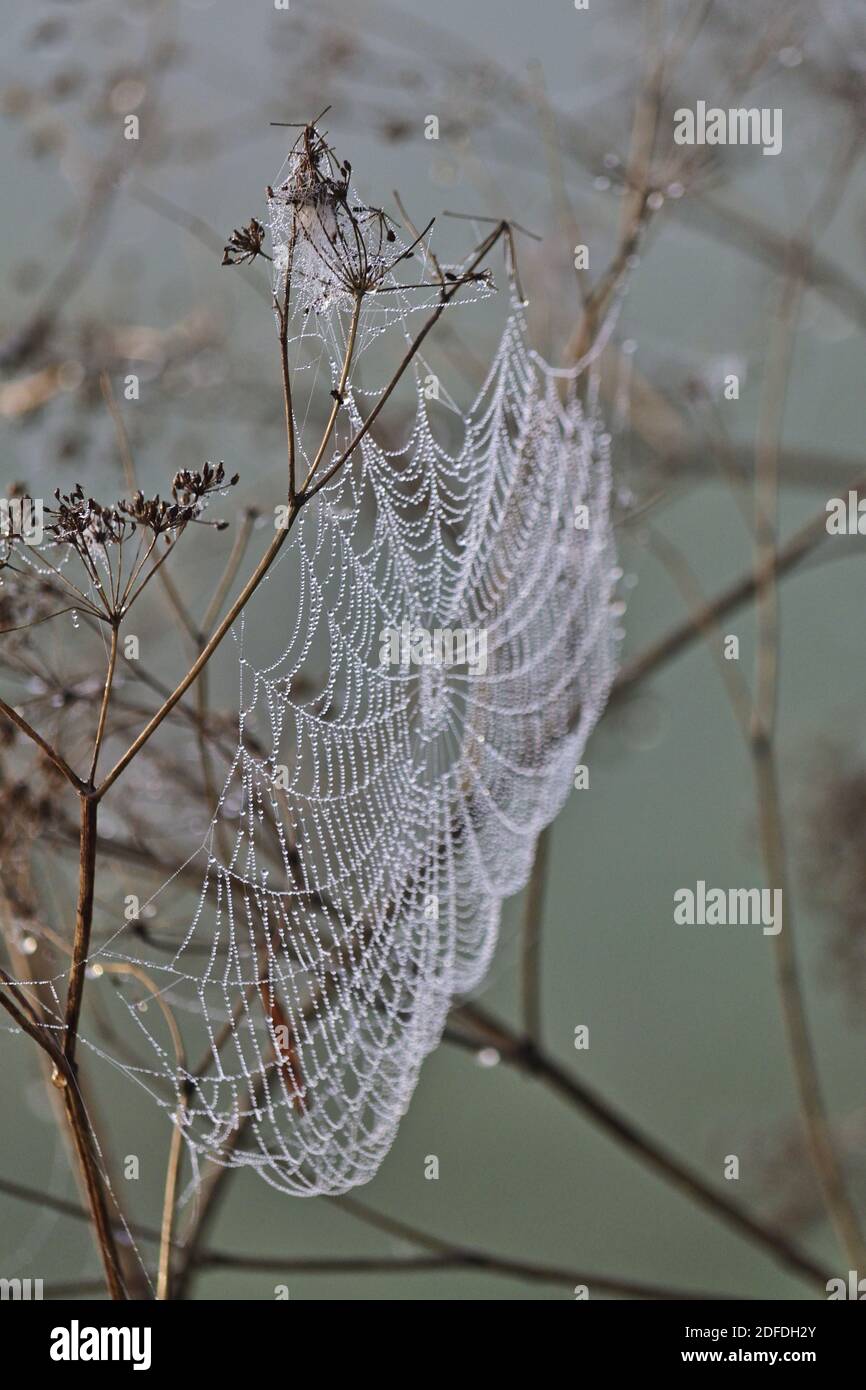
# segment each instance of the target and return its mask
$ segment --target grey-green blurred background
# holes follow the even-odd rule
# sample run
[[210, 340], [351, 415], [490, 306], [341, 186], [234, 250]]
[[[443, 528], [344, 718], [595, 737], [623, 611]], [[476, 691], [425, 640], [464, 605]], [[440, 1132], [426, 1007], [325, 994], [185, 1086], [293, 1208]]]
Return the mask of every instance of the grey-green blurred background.
[[[267, 0], [187, 0], [167, 5], [4, 1], [0, 318], [5, 336], [28, 318], [69, 250], [87, 162], [116, 146], [126, 102], [140, 102], [144, 130], [56, 330], [76, 358], [79, 324], [161, 328], [205, 313], [216, 343], [142, 388], [142, 402], [125, 410], [141, 478], [157, 488], [175, 468], [218, 457], [242, 473], [239, 500], [269, 507], [280, 497], [284, 459], [272, 315], [238, 272], [224, 270], [202, 227], [222, 238], [263, 209], [263, 191], [282, 161], [287, 136], [267, 122], [306, 119], [332, 101], [328, 128], [367, 197], [389, 207], [396, 186], [419, 222], [445, 208], [515, 217], [546, 237], [521, 249], [531, 323], [541, 349], [555, 357], [579, 314], [569, 251], [550, 190], [549, 107], [503, 96], [484, 64], [494, 64], [537, 92], [541, 73], [556, 120], [562, 179], [597, 274], [613, 251], [621, 202], [608, 177], [625, 154], [640, 71], [643, 6], [594, 0], [583, 14], [568, 0], [395, 1], [293, 0], [287, 14]], [[574, 793], [555, 824], [542, 950], [545, 1042], [551, 1052], [677, 1154], [821, 1255], [833, 1272], [845, 1269], [808, 1181], [774, 982], [770, 939], [753, 929], [675, 927], [672, 892], [701, 878], [719, 887], [762, 885], [751, 766], [710, 654], [699, 642], [603, 720], [588, 749], [591, 789]], [[673, 87], [685, 98], [727, 101], [728, 84], [766, 33], [766, 54], [749, 104], [784, 108], [784, 152], [723, 151], [705, 200], [671, 197], [657, 215], [630, 283], [616, 337], [635, 341], [634, 364], [679, 410], [696, 442], [690, 468], [653, 471], [625, 424], [615, 420], [614, 457], [622, 514], [665, 491], [651, 521], [686, 554], [708, 595], [750, 567], [751, 541], [707, 438], [752, 445], [780, 267], [713, 219], [712, 203], [752, 214], [781, 238], [797, 227], [852, 129], [846, 83], [862, 81], [866, 48], [854, 5], [775, 6], [764, 0], [747, 6], [717, 3]], [[428, 1061], [393, 1150], [363, 1197], [374, 1207], [458, 1242], [599, 1274], [776, 1299], [809, 1296], [807, 1287], [644, 1170], [538, 1082], [444, 1044]], [[849, 769], [863, 756], [864, 562], [854, 542], [784, 581], [779, 752], [801, 962], [820, 1067], [854, 1191], [864, 1207], [863, 1008], [839, 987], [832, 922], [813, 906], [809, 819], [839, 749]], [[783, 476], [781, 530], [785, 536], [855, 477], [863, 436], [863, 320], [842, 293], [804, 295], [782, 441], [801, 461]], [[71, 373], [70, 387], [24, 417], [3, 411], [2, 480], [96, 487], [119, 476], [110, 423]], [[211, 1238], [222, 1250], [333, 1255], [406, 1249], [323, 1201], [283, 1197], [250, 1174], [237, 1175]], [[473, 1273], [317, 1276], [213, 1272], [198, 1280], [197, 1297], [267, 1299], [285, 1281], [293, 1299], [566, 1299], [571, 1289]], [[0, 1175], [72, 1197], [76, 1191], [28, 1041], [2, 1033]], [[163, 1118], [120, 1073], [95, 1068], [100, 1114], [115, 1157], [142, 1155], [141, 1180], [121, 1185], [132, 1216], [156, 1224], [168, 1131]], [[0, 1270], [59, 1283], [99, 1272], [86, 1227], [0, 1196]], [[626, 660], [685, 616], [683, 600], [636, 525], [621, 525], [621, 565], [629, 578]], [[820, 250], [863, 288], [866, 214], [863, 173], [858, 166]], [[483, 1001], [516, 1020], [519, 903], [509, 903]], [[202, 607], [225, 549], [194, 541], [187, 584]], [[167, 47], [148, 95], [125, 89], [155, 31]], [[460, 325], [479, 357], [495, 343], [495, 309]], [[753, 620], [743, 609], [723, 629], [741, 636], [741, 672], [752, 677]], [[162, 672], [181, 671], [183, 644], [161, 634], [159, 609], [152, 615]], [[215, 698], [231, 705], [235, 675], [225, 653], [214, 668]], [[452, 364], [447, 389], [466, 400], [474, 384]], [[740, 401], [721, 400], [724, 371], [741, 374]], [[424, 141], [424, 116], [440, 115], [440, 142]], [[727, 1154], [740, 1155], [740, 1181], [723, 1183]], [[590, 1050], [572, 1049], [575, 1025], [590, 1026]], [[440, 1157], [439, 1181], [424, 1180], [427, 1154]], [[666, 4], [667, 26], [674, 33], [686, 7]], [[184, 228], [179, 208], [202, 221]], [[585, 133], [588, 158], [573, 155]]]

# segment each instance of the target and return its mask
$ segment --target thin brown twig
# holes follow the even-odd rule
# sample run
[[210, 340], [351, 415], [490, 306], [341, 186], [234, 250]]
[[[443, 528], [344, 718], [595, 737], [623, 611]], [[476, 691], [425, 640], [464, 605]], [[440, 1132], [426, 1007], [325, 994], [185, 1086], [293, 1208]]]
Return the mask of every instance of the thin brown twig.
[[102, 1176], [96, 1158], [90, 1124], [78, 1086], [73, 1064], [53, 1039], [19, 986], [0, 967], [0, 980], [5, 988], [0, 988], [0, 1002], [21, 1029], [31, 1037], [50, 1058], [54, 1067], [52, 1079], [61, 1091], [65, 1109], [90, 1209], [89, 1214], [98, 1248], [102, 1257], [107, 1286], [112, 1299], [125, 1300], [126, 1294], [114, 1232], [108, 1213]]
[[0, 698], [0, 711], [26, 735], [31, 741], [35, 743], [74, 787], [77, 791], [81, 791], [85, 785], [58, 751], [54, 748], [8, 703]]
[[291, 264], [286, 269], [283, 302], [274, 301], [278, 313], [279, 327], [279, 340], [287, 450], [288, 474], [288, 499], [290, 504], [294, 504], [296, 493], [296, 458], [295, 428], [288, 349], [289, 310], [291, 287]]
[[[506, 1256], [473, 1247], [436, 1242], [438, 1248], [424, 1254], [381, 1256], [293, 1257], [231, 1255], [218, 1252], [205, 1252], [199, 1261], [202, 1268], [230, 1269], [240, 1271], [309, 1274], [345, 1274], [473, 1271], [533, 1283], [550, 1284], [571, 1290], [586, 1289], [587, 1293], [650, 1301], [725, 1301], [739, 1299], [740, 1295], [730, 1295], [660, 1286]], [[393, 1224], [406, 1230], [405, 1238], [418, 1243], [419, 1232]]]
[[334, 393], [333, 405], [319, 446], [302, 485], [302, 494], [306, 496], [330, 441], [336, 422], [339, 410], [342, 408], [353, 357], [356, 338], [363, 301], [363, 294], [357, 293], [355, 298], [340, 378]]
[[64, 1053], [70, 1066], [74, 1065], [77, 1035], [92, 924], [96, 858], [98, 802], [95, 797], [83, 792], [80, 797], [80, 848], [78, 897], [74, 938], [65, 1016]]
[[118, 653], [119, 631], [118, 624], [115, 620], [111, 626], [110, 649], [92, 756], [88, 777], [88, 783], [92, 785], [96, 773], [99, 756], [104, 737]]

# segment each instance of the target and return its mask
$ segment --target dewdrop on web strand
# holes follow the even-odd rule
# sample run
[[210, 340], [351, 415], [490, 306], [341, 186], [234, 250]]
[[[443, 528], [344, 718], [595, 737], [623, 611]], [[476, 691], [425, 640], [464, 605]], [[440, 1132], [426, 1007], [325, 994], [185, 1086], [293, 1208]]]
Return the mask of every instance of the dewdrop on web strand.
[[[340, 471], [302, 509], [278, 560], [233, 629], [239, 676], [238, 743], [200, 859], [202, 892], [175, 952], [170, 958], [119, 932], [98, 955], [145, 966], [180, 1020], [188, 1063], [180, 1068], [157, 1010], [130, 1013], [149, 1050], [150, 1067], [127, 1067], [179, 1124], [196, 1155], [254, 1169], [279, 1190], [302, 1195], [343, 1192], [372, 1178], [393, 1142], [426, 1056], [438, 1045], [452, 1000], [478, 987], [493, 955], [503, 898], [524, 887], [538, 834], [563, 804], [589, 733], [603, 709], [614, 676], [618, 621], [611, 611], [617, 573], [610, 515], [610, 446], [592, 392], [578, 392], [578, 372], [553, 372], [528, 348], [523, 313], [512, 285], [510, 310], [485, 383], [461, 419], [424, 393], [422, 357], [412, 365], [417, 385], [414, 413], [396, 444], [366, 433]], [[309, 467], [303, 421], [319, 375], [336, 392], [358, 282], [367, 277], [354, 350], [364, 394], [348, 378], [324, 469], [347, 448], [381, 391], [373, 385], [392, 339], [391, 365], [442, 298], [437, 261], [350, 188], [350, 171], [308, 127], [268, 194], [275, 298], [280, 303], [290, 275], [288, 332], [301, 479]], [[437, 659], [383, 661], [383, 632], [450, 635]], [[493, 293], [487, 279], [461, 286], [455, 307]], [[483, 634], [483, 662], [456, 644], [454, 634]]]

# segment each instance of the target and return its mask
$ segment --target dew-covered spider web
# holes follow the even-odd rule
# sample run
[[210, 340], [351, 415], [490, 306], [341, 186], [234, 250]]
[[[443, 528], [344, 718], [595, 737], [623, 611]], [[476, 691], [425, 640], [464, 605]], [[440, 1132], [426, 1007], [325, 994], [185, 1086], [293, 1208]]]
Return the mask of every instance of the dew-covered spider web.
[[[483, 387], [460, 415], [420, 350], [406, 371], [388, 430], [371, 428], [330, 481], [302, 508], [278, 560], [233, 629], [240, 690], [237, 746], [206, 841], [199, 903], [170, 960], [119, 933], [92, 957], [144, 966], [181, 1022], [186, 1062], [180, 1066], [158, 1011], [129, 1009], [164, 1086], [146, 1077], [198, 1156], [255, 1168], [274, 1187], [296, 1194], [338, 1193], [371, 1179], [390, 1148], [427, 1055], [438, 1045], [452, 1001], [480, 985], [495, 948], [502, 900], [526, 884], [539, 831], [557, 814], [610, 688], [615, 666], [615, 560], [610, 519], [609, 441], [584, 373], [552, 371], [528, 348], [523, 306], [507, 271], [510, 310]], [[317, 436], [306, 414], [315, 389], [338, 391], [352, 316], [339, 200], [331, 205], [327, 188], [310, 194], [295, 153], [277, 180], [269, 208], [277, 302], [291, 271], [290, 352], [300, 481], [315, 461]], [[374, 286], [359, 317], [352, 364], [317, 480], [352, 442], [417, 330], [472, 261], [443, 265], [348, 193]], [[454, 305], [492, 297], [492, 283], [471, 278], [454, 297]]]

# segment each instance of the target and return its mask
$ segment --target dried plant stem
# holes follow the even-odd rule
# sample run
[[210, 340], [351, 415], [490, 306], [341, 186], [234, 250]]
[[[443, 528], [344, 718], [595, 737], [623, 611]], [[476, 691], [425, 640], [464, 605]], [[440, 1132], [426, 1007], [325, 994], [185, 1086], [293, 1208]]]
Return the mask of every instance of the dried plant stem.
[[93, 1217], [94, 1230], [104, 1265], [110, 1295], [114, 1299], [124, 1299], [126, 1295], [122, 1280], [120, 1261], [111, 1224], [108, 1218], [102, 1177], [95, 1159], [91, 1128], [78, 1089], [75, 1055], [92, 923], [97, 843], [98, 798], [84, 791], [80, 797], [79, 884], [69, 983], [66, 1003], [63, 1051], [66, 1067], [61, 1074], [65, 1108]]
[[339, 382], [334, 394], [334, 402], [321, 441], [303, 484], [302, 492], [306, 493], [328, 447], [336, 422], [339, 411], [342, 406], [352, 360], [363, 301], [363, 295], [357, 294], [355, 298], [345, 353]]
[[639, 97], [635, 104], [626, 174], [627, 194], [623, 200], [617, 246], [611, 261], [597, 283], [582, 295], [583, 307], [577, 326], [566, 346], [565, 361], [579, 362], [585, 359], [595, 341], [606, 314], [637, 252], [651, 214], [649, 205], [651, 165], [661, 107], [664, 60], [661, 43], [663, 10], [660, 0], [653, 0], [646, 8], [647, 41], [644, 74]]
[[107, 718], [118, 654], [119, 632], [117, 621], [113, 621], [111, 627], [110, 649], [108, 663], [100, 709], [88, 781], [92, 784], [95, 777], [99, 755], [104, 737]]
[[72, 1065], [64, 1079], [63, 1093], [66, 1112], [88, 1198], [95, 1236], [103, 1263], [109, 1293], [112, 1300], [125, 1300], [127, 1296], [122, 1275], [120, 1258], [116, 1244], [114, 1230], [108, 1213], [102, 1176], [95, 1158], [90, 1125], [78, 1088], [74, 1069]]
[[441, 1242], [441, 1250], [418, 1254], [382, 1256], [295, 1257], [230, 1255], [206, 1251], [199, 1262], [202, 1268], [230, 1269], [239, 1271], [310, 1274], [423, 1273], [474, 1271], [531, 1283], [548, 1284], [569, 1289], [584, 1285], [590, 1293], [646, 1301], [724, 1301], [738, 1299], [739, 1295], [727, 1295], [660, 1286], [506, 1256], [476, 1248]]
[[65, 1016], [64, 1053], [70, 1065], [74, 1065], [77, 1036], [86, 967], [91, 934], [96, 860], [98, 801], [95, 796], [82, 793], [80, 799], [79, 884], [74, 938]]
[[183, 1151], [183, 1137], [179, 1122], [181, 1115], [180, 1106], [173, 1123], [166, 1181], [164, 1191], [156, 1298], [162, 1302], [171, 1298], [171, 1254], [179, 1175]]
[[[562, 153], [557, 133], [556, 114], [551, 104], [542, 66], [534, 62], [529, 69], [530, 77], [529, 88], [537, 109], [538, 121], [546, 155], [548, 183], [552, 203], [564, 246], [576, 246], [581, 240], [581, 235], [575, 214], [566, 190], [562, 160]], [[581, 302], [585, 305], [590, 292], [589, 277], [586, 269], [576, 265], [575, 274]]]
[[[75, 1053], [92, 925], [97, 847], [98, 798], [92, 793], [92, 785], [80, 792], [79, 877], [75, 927], [65, 1013], [63, 1050], [64, 1067], [55, 1070], [55, 1081], [62, 1086], [65, 1111], [93, 1219], [93, 1228], [103, 1261], [109, 1290], [113, 1300], [126, 1298], [120, 1260], [107, 1210], [102, 1177], [96, 1159], [91, 1128], [78, 1086]], [[91, 765], [91, 779], [95, 769], [104, 733], [117, 656], [118, 632], [116, 623], [112, 625], [111, 647]]]
[[108, 1212], [102, 1178], [96, 1156], [91, 1128], [79, 1088], [74, 1064], [44, 1027], [41, 1019], [21, 988], [0, 967], [0, 980], [5, 988], [0, 990], [0, 1002], [20, 1028], [30, 1036], [47, 1053], [54, 1065], [52, 1081], [62, 1092], [64, 1107], [89, 1206], [93, 1232], [103, 1263], [108, 1290], [112, 1299], [125, 1300], [126, 1294], [113, 1228]]
[[[31, 1020], [41, 1030], [34, 1037], [51, 1108], [62, 1138], [68, 1149], [70, 1160], [82, 1197], [89, 1207], [78, 1209], [91, 1226], [91, 1233], [95, 1235], [84, 1166], [79, 1160], [79, 1142], [68, 1117], [63, 1079], [67, 1074], [67, 1065], [60, 1046], [61, 1028], [56, 1024], [55, 997], [45, 985], [30, 984], [25, 992], [20, 984], [16, 987]], [[104, 1187], [110, 1191], [109, 1165], [105, 1154], [98, 1154], [96, 1147], [97, 1128], [92, 1098], [86, 1095], [80, 1077], [76, 1075], [74, 1081], [84, 1120], [81, 1135], [85, 1143], [92, 1146], [92, 1162], [88, 1162], [88, 1169], [104, 1174]], [[132, 1289], [140, 1286], [140, 1269], [136, 1262], [136, 1252], [132, 1246], [121, 1246], [118, 1251], [121, 1282], [133, 1297]], [[35, 954], [22, 958], [12, 938], [9, 944], [12, 958], [21, 973], [25, 964], [29, 969], [46, 978], [51, 977], [52, 969], [40, 947]], [[71, 959], [71, 944], [43, 926], [41, 931]], [[123, 1230], [125, 1226], [116, 1198], [112, 1195], [114, 1210], [111, 1220], [112, 1228]], [[40, 1193], [40, 1205], [50, 1200], [44, 1193]], [[102, 1259], [102, 1252], [96, 1239], [97, 1252]], [[74, 840], [78, 844], [77, 828]]]
[[288, 462], [288, 497], [290, 503], [294, 502], [296, 493], [296, 450], [294, 412], [292, 400], [291, 377], [288, 356], [289, 309], [291, 289], [291, 265], [286, 270], [283, 303], [277, 306], [279, 325], [279, 338]]

